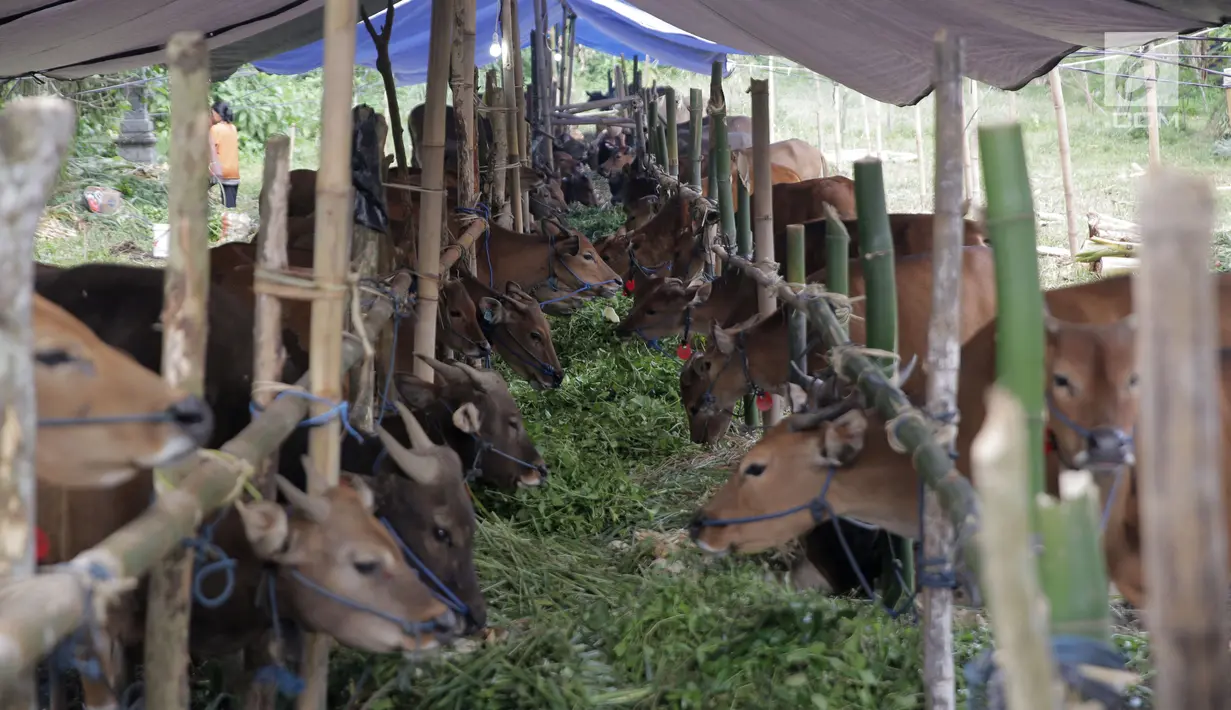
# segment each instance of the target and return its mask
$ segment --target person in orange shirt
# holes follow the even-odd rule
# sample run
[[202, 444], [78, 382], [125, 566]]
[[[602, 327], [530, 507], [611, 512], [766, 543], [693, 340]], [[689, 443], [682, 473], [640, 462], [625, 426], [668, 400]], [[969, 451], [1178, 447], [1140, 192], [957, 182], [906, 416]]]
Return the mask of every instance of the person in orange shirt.
[[211, 127], [209, 133], [211, 148], [211, 159], [210, 166], [211, 182], [217, 181], [221, 186], [224, 208], [235, 209], [240, 180], [237, 130], [233, 123], [233, 114], [229, 106], [225, 101], [219, 100], [212, 105], [211, 114]]

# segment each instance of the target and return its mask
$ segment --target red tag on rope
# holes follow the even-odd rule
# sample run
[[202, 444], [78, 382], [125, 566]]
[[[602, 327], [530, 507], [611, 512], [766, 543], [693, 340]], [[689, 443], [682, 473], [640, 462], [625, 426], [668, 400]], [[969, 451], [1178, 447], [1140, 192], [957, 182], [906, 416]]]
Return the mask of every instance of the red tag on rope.
[[50, 544], [49, 539], [41, 528], [35, 527], [36, 539], [36, 561], [39, 563], [43, 562], [50, 552]]
[[630, 279], [624, 282], [624, 291], [625, 295], [631, 296], [635, 289], [635, 279]]
[[677, 357], [681, 360], [688, 360], [692, 355], [692, 350], [690, 344], [684, 343], [677, 348]]
[[764, 392], [756, 396], [756, 406], [759, 411], [764, 412], [768, 412], [772, 406], [772, 394]]
[[1056, 447], [1054, 441], [1054, 433], [1049, 429], [1045, 429], [1044, 436], [1045, 434], [1044, 447], [1045, 454], [1049, 454], [1056, 451]]

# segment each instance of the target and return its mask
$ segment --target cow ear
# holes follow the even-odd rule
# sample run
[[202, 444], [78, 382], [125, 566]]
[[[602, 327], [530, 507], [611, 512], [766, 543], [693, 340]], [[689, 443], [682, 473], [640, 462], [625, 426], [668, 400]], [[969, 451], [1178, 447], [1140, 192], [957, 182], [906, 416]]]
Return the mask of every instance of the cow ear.
[[734, 338], [730, 332], [721, 328], [715, 323], [712, 327], [712, 339], [719, 352], [725, 355], [731, 355], [735, 350], [735, 343]]
[[525, 291], [514, 281], [507, 281], [505, 288], [505, 294], [512, 296], [520, 294], [521, 295], [526, 295]]
[[253, 551], [260, 559], [281, 564], [294, 564], [302, 561], [302, 552], [296, 549], [287, 514], [283, 507], [271, 501], [257, 501], [246, 503], [237, 500], [234, 504], [240, 515], [246, 537]]
[[695, 306], [700, 305], [706, 302], [712, 293], [712, 282], [705, 281], [699, 284], [693, 284], [689, 286], [686, 292], [691, 297], [690, 306]]
[[745, 186], [750, 186], [751, 171], [752, 167], [750, 154], [746, 151], [740, 151], [734, 154], [736, 168], [739, 179]]
[[480, 298], [478, 304], [478, 309], [479, 315], [483, 322], [494, 325], [504, 322], [506, 320], [506, 316], [503, 305], [499, 300], [494, 298], [485, 296]]
[[824, 427], [824, 434], [822, 455], [832, 465], [844, 466], [852, 462], [859, 454], [864, 446], [865, 436], [867, 429], [867, 419], [861, 410], [854, 409], [844, 413]]
[[427, 409], [436, 398], [436, 392], [431, 384], [416, 377], [397, 372], [395, 386], [398, 394], [409, 409], [422, 411]]
[[375, 496], [373, 491], [367, 484], [363, 476], [354, 473], [346, 472], [342, 472], [340, 479], [340, 484], [348, 487], [355, 491], [359, 500], [367, 512], [372, 513], [375, 509]]
[[455, 411], [452, 416], [452, 421], [455, 427], [464, 432], [474, 435], [478, 435], [480, 431], [481, 421], [481, 414], [475, 405], [471, 402], [466, 402]]

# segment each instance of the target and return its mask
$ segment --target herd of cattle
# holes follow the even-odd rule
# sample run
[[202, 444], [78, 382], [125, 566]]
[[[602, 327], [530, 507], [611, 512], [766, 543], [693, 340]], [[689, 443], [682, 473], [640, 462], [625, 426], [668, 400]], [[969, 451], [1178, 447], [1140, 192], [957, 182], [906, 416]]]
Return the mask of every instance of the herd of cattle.
[[[450, 359], [425, 358], [437, 375], [432, 383], [406, 373], [414, 357], [414, 315], [399, 319], [388, 412], [375, 431], [342, 441], [343, 484], [321, 496], [307, 494], [307, 431], [298, 428], [280, 450], [279, 489], [289, 509], [267, 501], [239, 503], [213, 527], [213, 542], [238, 561], [235, 586], [225, 604], [193, 607], [191, 637], [193, 654], [212, 655], [235, 651], [272, 628], [270, 598], [285, 620], [369, 652], [424, 649], [485, 627], [485, 605], [472, 558], [476, 522], [467, 481], [509, 489], [539, 486], [549, 473], [500, 374]], [[536, 388], [558, 388], [565, 379], [544, 313], [568, 315], [588, 300], [629, 292], [635, 305], [616, 331], [631, 338], [707, 335], [707, 345], [683, 362], [679, 391], [694, 442], [712, 444], [727, 432], [736, 402], [751, 392], [790, 395], [786, 315], [756, 316], [755, 284], [735, 268], [707, 281], [704, 271], [715, 219], [709, 203], [660, 187], [609, 133], [589, 144], [563, 137], [557, 165], [585, 174], [584, 162], [605, 155], [596, 171], [623, 185], [620, 197], [630, 221], [598, 247], [554, 214], [565, 201], [542, 203], [547, 212], [524, 234], [494, 226], [475, 244], [477, 273], [451, 273], [442, 286], [437, 343], [470, 359], [494, 353]], [[43, 564], [66, 561], [140, 515], [150, 504], [154, 484], [145, 471], [234, 438], [251, 420], [254, 243], [229, 243], [212, 249], [205, 401], [168, 387], [158, 376], [162, 354], [163, 273], [160, 269], [112, 264], [37, 267], [34, 308], [40, 532], [49, 542]], [[880, 574], [884, 534], [814, 514], [806, 503], [823, 495], [834, 515], [862, 520], [908, 538], [918, 538], [920, 482], [908, 458], [893, 451], [878, 430], [883, 424], [852, 395], [788, 418], [765, 434], [690, 524], [692, 538], [706, 553], [753, 552], [802, 538], [808, 557], [836, 592], [856, 589], [856, 577]], [[1136, 402], [1131, 288], [1125, 277], [1046, 292], [1050, 493], [1063, 466], [1107, 473], [1131, 465]], [[984, 391], [994, 378], [996, 293], [991, 249], [979, 224], [967, 219], [963, 251], [959, 468], [984, 417]], [[784, 254], [786, 224], [806, 225], [808, 281], [825, 281], [825, 205], [829, 204], [856, 234], [854, 183], [843, 176], [822, 177], [823, 163], [793, 144], [775, 155], [773, 195], [775, 249]], [[902, 361], [925, 357], [930, 310], [932, 214], [893, 214]], [[1104, 539], [1111, 578], [1133, 605], [1144, 605], [1136, 486], [1130, 471], [1128, 485], [1115, 486]], [[87, 707], [106, 707], [128, 654], [142, 644], [145, 593], [143, 586], [109, 612], [97, 649], [111, 682], [85, 681]], [[291, 190], [291, 267], [310, 268], [313, 171], [294, 171]], [[309, 306], [289, 301], [284, 306], [285, 382], [294, 382], [308, 368]], [[853, 238], [849, 262], [851, 295], [863, 295], [862, 264]], [[409, 222], [416, 204], [390, 193], [391, 222]], [[905, 380], [903, 392], [921, 403], [924, 377]], [[561, 175], [534, 174], [550, 193], [559, 190]], [[433, 574], [417, 575], [401, 543]], [[825, 354], [812, 352], [808, 369], [825, 371]], [[864, 322], [851, 318], [851, 340], [862, 342]], [[854, 554], [843, 554], [834, 533], [842, 533]], [[222, 582], [210, 579], [203, 592], [216, 595]], [[1231, 297], [1231, 277], [1219, 279], [1223, 293]], [[747, 170], [739, 150], [732, 170]], [[731, 117], [733, 135], [746, 117]]]

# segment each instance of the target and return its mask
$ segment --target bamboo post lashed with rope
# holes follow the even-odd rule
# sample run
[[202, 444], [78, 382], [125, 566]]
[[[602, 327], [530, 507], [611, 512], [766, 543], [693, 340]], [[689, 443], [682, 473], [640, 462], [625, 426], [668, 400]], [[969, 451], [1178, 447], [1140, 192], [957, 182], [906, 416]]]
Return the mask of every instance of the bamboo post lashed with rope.
[[690, 131], [689, 142], [690, 164], [690, 174], [688, 178], [689, 185], [699, 193], [702, 189], [702, 164], [703, 158], [702, 151], [703, 91], [698, 88], [690, 88], [690, 108], [689, 121]]
[[[936, 442], [934, 429], [929, 418], [913, 406], [900, 389], [884, 377], [882, 365], [874, 362], [856, 347], [847, 344], [847, 335], [823, 287], [812, 283], [798, 294], [776, 274], [770, 275], [750, 261], [728, 253], [721, 245], [712, 245], [711, 250], [731, 267], [740, 269], [762, 287], [775, 289], [778, 300], [791, 307], [803, 310], [808, 314], [809, 324], [830, 351], [830, 360], [839, 376], [857, 386], [877, 414], [888, 422], [895, 442], [927, 485], [936, 491], [947, 516], [958, 532], [957, 538], [962, 541], [962, 561], [972, 576], [967, 581], [973, 583], [981, 568], [978, 551], [973, 539], [979, 520], [978, 500], [968, 480], [956, 470], [947, 450]], [[827, 228], [845, 231], [843, 224], [834, 217]], [[826, 206], [826, 211], [832, 215], [832, 207]]]
[[[167, 383], [199, 397], [204, 395], [206, 347], [208, 336], [208, 303], [210, 286], [207, 183], [209, 159], [209, 52], [202, 32], [183, 32], [172, 35], [166, 46], [171, 100], [171, 114], [169, 220], [171, 231], [165, 278], [162, 322], [162, 374]], [[189, 710], [188, 648], [193, 560], [191, 548], [181, 546], [172, 550], [150, 573], [145, 632], [145, 701], [148, 707]], [[160, 499], [173, 492], [192, 468], [187, 464], [154, 472], [154, 489]]]
[[457, 129], [457, 203], [459, 208], [474, 208], [478, 201], [476, 150], [476, 88], [475, 84], [476, 0], [454, 0], [454, 37], [450, 68], [450, 83], [452, 90], [454, 115]]
[[1151, 534], [1141, 536], [1152, 662], [1157, 674], [1154, 685], [1156, 707], [1207, 710], [1224, 707], [1231, 694], [1231, 670], [1228, 666], [1226, 590], [1228, 585], [1226, 523], [1223, 472], [1221, 398], [1218, 344], [1219, 305], [1218, 290], [1208, 264], [1215, 214], [1215, 197], [1207, 179], [1158, 168], [1148, 175], [1139, 192], [1143, 246], [1147, 253], [1133, 281], [1133, 297], [1138, 315], [1137, 342], [1141, 382], [1136, 467], [1141, 526]]
[[[300, 397], [280, 397], [216, 453], [205, 451], [195, 453], [196, 469], [175, 489], [159, 497], [146, 511], [102, 542], [56, 568], [26, 580], [0, 586], [0, 689], [7, 688], [72, 632], [86, 622], [94, 607], [89, 601], [106, 602], [127, 589], [126, 581], [141, 577], [194, 532], [200, 519], [232, 501], [256, 464], [275, 451], [309, 413], [308, 401]], [[365, 318], [364, 329], [371, 341], [394, 313], [394, 301], [379, 295]], [[363, 357], [364, 351], [358, 342], [345, 342], [337, 379]], [[411, 274], [401, 273], [390, 282], [391, 298], [406, 299], [411, 282]], [[305, 390], [312, 378], [311, 370], [294, 385]]]
[[[0, 515], [0, 585], [33, 577], [35, 570], [36, 485], [35, 452], [37, 425], [33, 356], [34, 342], [32, 319], [34, 242], [36, 228], [74, 135], [76, 114], [71, 103], [58, 98], [40, 97], [13, 100], [0, 113], [0, 194], [11, 198], [0, 200], [0, 305], [8, 315], [0, 323], [0, 444], [0, 497], [6, 501]], [[15, 688], [0, 687], [0, 706], [7, 710], [30, 710], [35, 700], [34, 678], [28, 674]]]
[[[415, 354], [431, 357], [435, 356], [439, 289], [442, 276], [440, 269], [441, 237], [444, 205], [444, 170], [446, 103], [446, 84], [448, 76], [454, 0], [433, 0], [425, 106], [423, 150], [423, 185], [425, 191], [421, 198], [419, 220], [417, 317], [415, 327]], [[428, 382], [434, 381], [434, 371], [424, 359], [417, 358], [414, 364], [414, 375]]]
[[506, 168], [512, 152], [508, 142], [508, 120], [503, 112], [508, 107], [503, 89], [496, 84], [495, 69], [487, 71], [485, 104], [492, 130], [492, 149], [490, 157], [491, 183], [491, 191], [489, 207], [493, 220], [500, 226], [507, 229], [513, 229], [513, 210], [508, 199], [508, 187], [510, 179], [510, 171]]
[[[349, 263], [349, 237], [353, 221], [352, 166], [353, 121], [351, 105], [357, 17], [357, 4], [348, 0], [325, 0], [323, 79], [321, 119], [320, 163], [316, 183], [315, 241], [313, 254], [315, 295], [311, 308], [310, 363], [310, 393], [317, 399], [309, 405], [314, 417], [326, 415], [332, 405], [342, 400], [342, 338], [346, 276]], [[336, 415], [310, 431], [309, 455], [314, 464], [307, 477], [307, 493], [319, 496], [337, 483], [340, 464], [341, 419]], [[320, 710], [326, 697], [330, 637], [313, 633], [306, 640], [300, 675], [305, 679], [305, 689], [296, 702], [297, 710]]]
[[[769, 153], [772, 120], [767, 81], [752, 79], [750, 83], [753, 152], [752, 219], [756, 262], [764, 264], [773, 263], [775, 259], [773, 233], [772, 171]], [[773, 290], [758, 289], [758, 313], [767, 318], [777, 310], [778, 306]], [[782, 397], [772, 394], [770, 406], [763, 416], [765, 426], [772, 426], [780, 420], [782, 411]], [[711, 125], [716, 123], [712, 118]]]
[[[932, 310], [928, 328], [927, 373], [927, 410], [937, 421], [944, 422], [956, 410], [961, 353], [962, 246], [964, 233], [963, 209], [964, 189], [962, 150], [963, 118], [961, 82], [963, 74], [963, 40], [942, 29], [936, 33], [933, 77], [935, 112], [935, 129]], [[924, 584], [921, 592], [925, 702], [927, 710], [953, 710], [957, 707], [952, 626], [953, 591], [941, 585]], [[931, 566], [941, 566], [953, 556], [953, 530], [934, 491], [924, 490], [921, 579]], [[921, 112], [916, 104], [917, 144], [921, 146]], [[953, 447], [954, 438], [945, 443]]]
[[1070, 257], [1076, 256], [1080, 246], [1079, 222], [1072, 171], [1072, 165], [1066, 107], [1064, 101], [1062, 81], [1059, 67], [1055, 67], [1047, 74], [1057, 123], [1058, 144], [1065, 208], [1069, 253]]
[[521, 56], [519, 46], [519, 33], [512, 14], [517, 0], [501, 0], [502, 56], [503, 77], [502, 82], [505, 114], [503, 118], [508, 151], [505, 168], [508, 172], [508, 203], [511, 207], [512, 225], [513, 230], [522, 233], [525, 229], [525, 215], [522, 191], [520, 164], [524, 146], [522, 146], [520, 124], [524, 119], [521, 113], [519, 95], [521, 91], [521, 83], [519, 79]]

